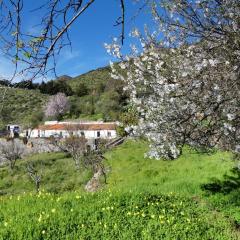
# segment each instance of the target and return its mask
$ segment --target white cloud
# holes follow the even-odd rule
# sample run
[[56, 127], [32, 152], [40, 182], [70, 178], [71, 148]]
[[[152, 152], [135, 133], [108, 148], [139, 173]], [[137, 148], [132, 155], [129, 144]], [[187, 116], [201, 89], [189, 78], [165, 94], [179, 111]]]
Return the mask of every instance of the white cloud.
[[14, 63], [10, 60], [6, 58], [1, 55], [0, 56], [0, 78], [9, 79], [13, 76], [14, 70]]
[[75, 51], [77, 50], [71, 51], [71, 49], [63, 49], [65, 50], [61, 51], [58, 57], [57, 65], [58, 64], [60, 66], [64, 64], [65, 64], [65, 63], [80, 57], [81, 56], [80, 51]]

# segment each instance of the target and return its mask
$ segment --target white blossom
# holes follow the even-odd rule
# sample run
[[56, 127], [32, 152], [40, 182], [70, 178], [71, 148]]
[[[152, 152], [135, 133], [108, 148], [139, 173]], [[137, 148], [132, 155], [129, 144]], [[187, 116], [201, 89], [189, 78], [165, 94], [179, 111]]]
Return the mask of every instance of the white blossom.
[[63, 93], [59, 93], [51, 97], [46, 105], [44, 110], [46, 118], [47, 117], [57, 117], [62, 116], [67, 110], [68, 112], [69, 107], [69, 103], [67, 98], [65, 94]]
[[[239, 8], [236, 0], [230, 1], [223, 1], [220, 8], [217, 1], [189, 1], [190, 6], [199, 14], [199, 20], [206, 25], [200, 25], [198, 21], [194, 22], [193, 18], [187, 18], [184, 1], [173, 0], [169, 1], [165, 0], [159, 7], [164, 9], [169, 19], [159, 18], [157, 13], [158, 7], [153, 6], [153, 14], [159, 33], [158, 37], [155, 30], [153, 35], [146, 30], [146, 35], [145, 39], [138, 31], [133, 33], [138, 38], [142, 49], [132, 45], [132, 55], [122, 56], [120, 47], [114, 42], [111, 47], [107, 46], [107, 50], [110, 49], [114, 56], [121, 60], [120, 68], [125, 70], [126, 74], [113, 69], [113, 74], [124, 80], [126, 84], [125, 89], [130, 93], [131, 101], [136, 107], [140, 118], [138, 127], [133, 131], [137, 136], [143, 135], [150, 141], [150, 149], [148, 156], [158, 159], [164, 158], [171, 159], [177, 158], [181, 153], [182, 147], [187, 144], [195, 148], [209, 148], [216, 147], [238, 152], [240, 143], [240, 119], [235, 116], [240, 116], [239, 102], [240, 84], [239, 86], [240, 62], [239, 39], [240, 29], [235, 27], [235, 23], [239, 21]], [[194, 42], [194, 33], [198, 39]], [[179, 21], [184, 19], [187, 21]]]

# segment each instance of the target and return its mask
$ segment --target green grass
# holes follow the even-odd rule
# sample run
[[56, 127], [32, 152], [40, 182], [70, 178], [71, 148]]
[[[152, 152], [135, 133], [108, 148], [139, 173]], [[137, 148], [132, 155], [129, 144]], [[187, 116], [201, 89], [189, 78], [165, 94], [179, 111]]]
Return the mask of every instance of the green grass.
[[[186, 147], [183, 154], [177, 161], [160, 161], [144, 158], [144, 154], [148, 149], [147, 142], [137, 141], [130, 140], [106, 154], [106, 164], [111, 170], [107, 178], [108, 184], [97, 194], [86, 194], [83, 190], [83, 186], [90, 177], [90, 173], [86, 171], [82, 172], [76, 172], [72, 159], [62, 153], [36, 155], [18, 163], [15, 172], [11, 177], [7, 168], [0, 168], [0, 191], [9, 195], [0, 197], [0, 239], [105, 239], [187, 239], [217, 239], [222, 240], [239, 239], [240, 235], [239, 227], [240, 223], [240, 196], [239, 187], [234, 188], [227, 192], [217, 191], [213, 193], [203, 189], [204, 184], [215, 183], [228, 183], [227, 178], [231, 183], [238, 180], [231, 170], [235, 165], [230, 154], [226, 152], [216, 152], [210, 155], [197, 153]], [[26, 174], [25, 169], [26, 161], [32, 161], [43, 173], [42, 194], [34, 195], [34, 185]]]
[[112, 169], [108, 179], [109, 187], [119, 189], [119, 188], [126, 189], [126, 187], [129, 189], [146, 189], [163, 193], [173, 192], [184, 195], [192, 195], [202, 193], [200, 185], [211, 181], [211, 178], [222, 178], [224, 174], [227, 174], [234, 165], [230, 154], [225, 152], [217, 152], [210, 155], [197, 153], [186, 148], [183, 154], [179, 159], [172, 161], [160, 161], [153, 159], [144, 158], [144, 153], [146, 153], [148, 149], [147, 143], [140, 141], [130, 141], [125, 143], [120, 147], [108, 153], [107, 158]]
[[27, 164], [31, 162], [38, 171], [41, 176], [41, 188], [49, 192], [56, 193], [67, 191], [72, 191], [77, 189], [81, 189], [91, 176], [91, 173], [85, 170], [80, 173], [79, 171], [76, 171], [75, 166], [73, 161], [70, 157], [63, 153], [43, 153], [45, 154], [34, 155], [24, 160], [19, 160], [16, 165], [15, 169], [12, 171], [7, 167], [0, 168], [0, 195], [11, 194], [21, 194], [25, 192], [32, 192], [36, 189], [34, 183], [31, 179], [27, 172]]
[[16, 239], [20, 240], [31, 239], [72, 239], [102, 239], [106, 240], [117, 239], [124, 239], [128, 240], [135, 239], [166, 239], [170, 240], [177, 239], [185, 240], [194, 239], [203, 239], [222, 240], [237, 239], [237, 236], [231, 230], [231, 225], [217, 214], [210, 213], [207, 208], [190, 199], [180, 197], [173, 195], [155, 195], [151, 193], [133, 193], [123, 194], [119, 192], [105, 192], [96, 194], [87, 194], [81, 195], [77, 193], [64, 194], [60, 196], [56, 196], [46, 193], [42, 193], [36, 196], [26, 194], [26, 195], [0, 199], [1, 208], [0, 211], [0, 240], [6, 240]]
[[[207, 183], [211, 182], [212, 178], [217, 178], [222, 179], [224, 174], [228, 174], [235, 164], [231, 159], [231, 155], [226, 152], [217, 152], [210, 155], [197, 153], [186, 148], [183, 155], [179, 159], [172, 161], [161, 161], [153, 159], [143, 158], [148, 149], [147, 143], [142, 141], [128, 141], [118, 147], [110, 151], [106, 155], [106, 166], [111, 169], [107, 179], [108, 183], [104, 188], [112, 190], [138, 190], [165, 193], [173, 192], [185, 196], [190, 196], [203, 193], [200, 186]], [[5, 193], [10, 194], [33, 191], [33, 184], [27, 174], [26, 168], [27, 162], [33, 162], [42, 176], [42, 188], [48, 191], [61, 192], [72, 190], [79, 190], [89, 177], [91, 173], [84, 171], [76, 171], [73, 160], [67, 155], [63, 153], [46, 153], [31, 156], [24, 160], [19, 160], [13, 172], [6, 167], [0, 168], [0, 193]]]

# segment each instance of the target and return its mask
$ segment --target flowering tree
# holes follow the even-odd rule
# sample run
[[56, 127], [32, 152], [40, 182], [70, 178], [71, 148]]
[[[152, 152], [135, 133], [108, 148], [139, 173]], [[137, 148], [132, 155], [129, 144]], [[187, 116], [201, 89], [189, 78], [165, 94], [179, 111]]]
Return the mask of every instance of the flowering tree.
[[62, 117], [64, 113], [66, 113], [69, 109], [70, 106], [67, 98], [65, 94], [63, 93], [58, 93], [50, 98], [46, 106], [45, 107], [44, 112], [46, 117], [54, 117], [58, 118], [58, 119]]
[[59, 141], [61, 142], [55, 141], [61, 149], [69, 153], [72, 157], [74, 161], [76, 169], [79, 170], [82, 164], [84, 157], [84, 155], [87, 150], [87, 140], [83, 137], [75, 136], [71, 136], [61, 141]]
[[156, 25], [156, 31], [152, 34], [145, 33], [145, 38], [137, 29], [131, 34], [139, 39], [141, 48], [132, 45], [132, 53], [128, 56], [121, 55], [121, 46], [116, 42], [106, 46], [108, 51], [121, 60], [120, 68], [126, 70], [124, 75], [112, 63], [112, 77], [126, 81], [128, 90], [131, 95], [131, 100], [137, 108], [140, 119], [139, 125], [134, 133], [145, 135], [151, 143], [149, 157], [172, 159], [176, 158], [180, 155], [185, 144], [198, 148], [210, 149], [216, 147], [240, 153], [240, 104], [239, 100], [240, 88], [239, 76], [240, 72], [240, 6], [237, 0], [210, 1], [162, 0], [160, 6], [153, 1], [152, 11]]
[[15, 166], [17, 160], [22, 158], [23, 155], [25, 150], [24, 144], [20, 140], [16, 139], [13, 139], [9, 141], [5, 140], [2, 140], [0, 143], [0, 149], [1, 159], [4, 161], [8, 162], [9, 164], [10, 169], [13, 170]]

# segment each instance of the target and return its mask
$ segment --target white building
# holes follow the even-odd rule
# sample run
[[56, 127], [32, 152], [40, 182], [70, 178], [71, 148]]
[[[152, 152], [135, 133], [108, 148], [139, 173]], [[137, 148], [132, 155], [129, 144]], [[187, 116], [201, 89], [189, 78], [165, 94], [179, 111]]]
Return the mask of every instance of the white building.
[[117, 137], [116, 126], [117, 128], [117, 123], [113, 122], [67, 122], [47, 121], [49, 122], [45, 122], [45, 124], [38, 127], [28, 132], [30, 138], [41, 138], [56, 137], [60, 137], [65, 138], [71, 136], [69, 135], [74, 135], [83, 136], [87, 139], [95, 139], [99, 138], [106, 139], [113, 139]]
[[20, 126], [18, 125], [13, 125], [9, 124], [8, 126], [7, 124], [7, 130], [10, 137], [14, 137], [19, 135], [20, 133]]

